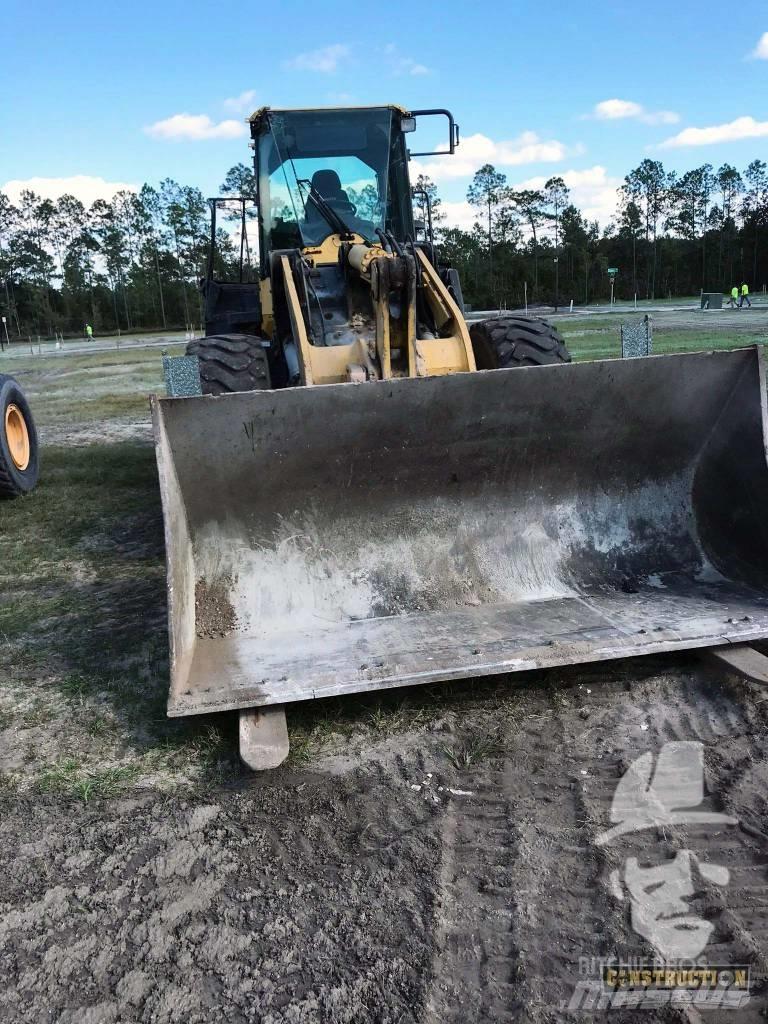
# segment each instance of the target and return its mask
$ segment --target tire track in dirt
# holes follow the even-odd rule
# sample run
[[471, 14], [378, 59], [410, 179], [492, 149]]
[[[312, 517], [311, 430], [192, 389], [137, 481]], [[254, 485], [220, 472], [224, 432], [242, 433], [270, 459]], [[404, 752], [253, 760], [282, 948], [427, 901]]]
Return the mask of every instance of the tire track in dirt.
[[[577, 962], [588, 937], [605, 931], [604, 906], [595, 904], [595, 880], [600, 868], [593, 850], [584, 843], [574, 785], [574, 765], [564, 740], [565, 730], [561, 714], [544, 695], [531, 693], [533, 707], [518, 730], [506, 738], [503, 761], [498, 768], [468, 774], [464, 783], [474, 794], [452, 804], [445, 818], [436, 948], [426, 1020], [431, 1024], [458, 1022], [510, 1022], [558, 1019], [562, 1000], [567, 999], [576, 979]], [[600, 945], [587, 951], [593, 956], [603, 951]]]
[[442, 860], [439, 880], [436, 947], [432, 967], [433, 975], [425, 1019], [432, 1024], [447, 1024], [490, 1020], [503, 1022], [515, 1020], [517, 1005], [512, 982], [516, 966], [516, 951], [512, 937], [512, 909], [507, 898], [511, 867], [516, 854], [516, 845], [504, 770], [487, 772], [473, 778], [471, 795], [454, 796], [443, 819], [442, 836]]
[[[567, 1006], [579, 980], [579, 958], [654, 956], [654, 949], [632, 929], [628, 903], [617, 900], [610, 884], [610, 872], [620, 861], [614, 851], [594, 845], [597, 835], [609, 827], [611, 803], [619, 779], [635, 758], [672, 740], [697, 740], [705, 744], [709, 806], [737, 815], [740, 808], [758, 819], [752, 825], [766, 828], [765, 713], [741, 690], [714, 683], [696, 666], [671, 674], [650, 664], [638, 673], [635, 665], [617, 665], [614, 678], [598, 671], [584, 673], [584, 683], [553, 687], [548, 695], [528, 690], [521, 722], [504, 737], [504, 757], [491, 766], [467, 771], [459, 785], [474, 793], [451, 804], [443, 820], [443, 856], [436, 900], [436, 939], [426, 1017], [428, 1024], [492, 1021], [557, 1021], [571, 1019]], [[706, 1012], [709, 1024], [721, 1019], [746, 1024], [765, 1019], [764, 977], [768, 947], [767, 851], [755, 837], [733, 828], [728, 835], [691, 826], [684, 831], [651, 837], [654, 853], [669, 857], [690, 843], [703, 861], [729, 866], [731, 884], [722, 890], [709, 883], [690, 900], [695, 912], [716, 925], [701, 959], [710, 964], [751, 963], [754, 998], [734, 1017], [733, 1011]], [[658, 1008], [653, 1020], [691, 1020], [680, 1008]], [[649, 1021], [648, 1010], [621, 1011], [621, 1021]]]
[[[569, 1019], [566, 1007], [575, 991], [582, 959], [604, 957], [624, 945], [627, 937], [623, 921], [610, 902], [601, 883], [603, 868], [601, 853], [594, 845], [586, 822], [579, 789], [587, 768], [573, 738], [583, 725], [577, 696], [553, 688], [548, 695], [549, 713], [527, 721], [516, 739], [509, 776], [519, 790], [515, 805], [518, 853], [510, 881], [513, 911], [512, 933], [517, 952], [516, 992], [521, 1011], [515, 1020], [537, 1022]], [[590, 757], [601, 758], [600, 743], [590, 743]], [[636, 1019], [630, 1011], [621, 1018], [627, 1022]]]

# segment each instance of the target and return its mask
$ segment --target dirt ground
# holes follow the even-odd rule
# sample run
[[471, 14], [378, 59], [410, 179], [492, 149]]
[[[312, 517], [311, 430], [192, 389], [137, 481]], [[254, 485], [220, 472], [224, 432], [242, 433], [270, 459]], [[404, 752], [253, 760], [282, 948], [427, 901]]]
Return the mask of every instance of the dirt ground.
[[[0, 869], [3, 877], [0, 934], [0, 1019], [11, 1021], [111, 1022], [115, 1021], [426, 1022], [567, 1021], [581, 957], [648, 954], [650, 950], [630, 928], [627, 911], [612, 896], [607, 879], [610, 858], [594, 845], [595, 835], [607, 826], [609, 802], [617, 779], [635, 757], [671, 739], [698, 739], [707, 746], [707, 784], [721, 807], [745, 823], [708, 835], [656, 835], [653, 843], [666, 851], [682, 840], [732, 872], [727, 894], [710, 886], [697, 895], [697, 910], [715, 926], [705, 962], [752, 964], [754, 996], [746, 1009], [705, 1015], [707, 1020], [764, 1021], [768, 921], [767, 842], [757, 834], [768, 829], [765, 702], [760, 695], [691, 661], [646, 660], [550, 678], [540, 673], [506, 681], [468, 718], [449, 711], [416, 731], [400, 731], [363, 749], [354, 740], [332, 744], [308, 770], [285, 770], [192, 795], [164, 795], [150, 789], [91, 803], [8, 795], [0, 819]], [[618, 1019], [691, 1020], [683, 1011], [620, 1013]]]
[[[161, 527], [145, 415], [131, 406], [101, 421], [65, 414], [51, 377], [52, 394], [30, 373], [30, 390], [40, 387], [47, 446], [43, 481], [34, 498], [12, 506], [0, 531], [0, 647], [0, 1021], [73, 1024], [251, 1021], [267, 1024], [473, 1024], [477, 1022], [560, 1022], [606, 1015], [578, 1004], [584, 963], [594, 958], [653, 956], [653, 948], [633, 929], [629, 906], [613, 889], [610, 874], [632, 847], [595, 844], [608, 825], [614, 788], [634, 759], [676, 740], [704, 744], [707, 806], [737, 820], [713, 829], [690, 824], [648, 831], [634, 853], [647, 862], [670, 860], [681, 847], [730, 871], [727, 886], [701, 878], [690, 905], [713, 926], [701, 962], [751, 967], [752, 998], [744, 1008], [725, 1012], [677, 1008], [606, 1011], [616, 1021], [759, 1022], [768, 1018], [768, 694], [691, 654], [536, 673], [298, 705], [289, 710], [292, 752], [289, 763], [269, 775], [250, 777], [236, 765], [234, 715], [171, 723], [162, 714], [167, 678]], [[102, 399], [80, 378], [97, 416]]]

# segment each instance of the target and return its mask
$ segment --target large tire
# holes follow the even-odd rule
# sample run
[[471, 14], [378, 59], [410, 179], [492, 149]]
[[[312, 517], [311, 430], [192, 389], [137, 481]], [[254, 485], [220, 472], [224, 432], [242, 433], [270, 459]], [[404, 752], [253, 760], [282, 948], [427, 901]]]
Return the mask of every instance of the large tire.
[[37, 483], [39, 470], [39, 452], [37, 431], [27, 399], [15, 379], [5, 374], [0, 374], [0, 497], [15, 497], [30, 492]]
[[571, 357], [561, 336], [555, 328], [543, 319], [523, 316], [505, 315], [473, 323], [470, 327], [470, 332], [477, 368], [481, 370], [545, 365], [571, 362]]
[[271, 385], [269, 366], [266, 351], [263, 347], [263, 339], [252, 335], [240, 334], [223, 334], [210, 336], [187, 343], [186, 354], [197, 356], [199, 361], [202, 393], [208, 395], [269, 389]]

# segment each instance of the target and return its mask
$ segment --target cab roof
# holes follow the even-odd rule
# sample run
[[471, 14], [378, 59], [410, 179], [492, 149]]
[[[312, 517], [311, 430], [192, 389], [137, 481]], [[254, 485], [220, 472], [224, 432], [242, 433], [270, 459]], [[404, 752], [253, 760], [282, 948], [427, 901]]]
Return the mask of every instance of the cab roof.
[[371, 105], [312, 107], [277, 108], [267, 106], [261, 107], [247, 118], [253, 129], [258, 129], [265, 122], [268, 113], [306, 113], [321, 112], [374, 110], [389, 109], [398, 113], [402, 116], [409, 116], [409, 111], [397, 104], [371, 104]]

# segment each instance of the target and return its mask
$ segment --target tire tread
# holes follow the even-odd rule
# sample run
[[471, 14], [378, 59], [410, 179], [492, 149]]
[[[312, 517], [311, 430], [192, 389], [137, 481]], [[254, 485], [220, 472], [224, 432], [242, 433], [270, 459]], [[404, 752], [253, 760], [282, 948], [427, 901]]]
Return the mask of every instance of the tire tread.
[[559, 332], [547, 320], [517, 315], [505, 315], [475, 323], [470, 326], [470, 333], [478, 369], [493, 369], [548, 365], [570, 362], [571, 357]]
[[242, 334], [214, 335], [190, 342], [186, 349], [187, 355], [198, 356], [202, 390], [203, 394], [218, 394], [270, 389], [271, 385], [268, 358], [260, 337]]

